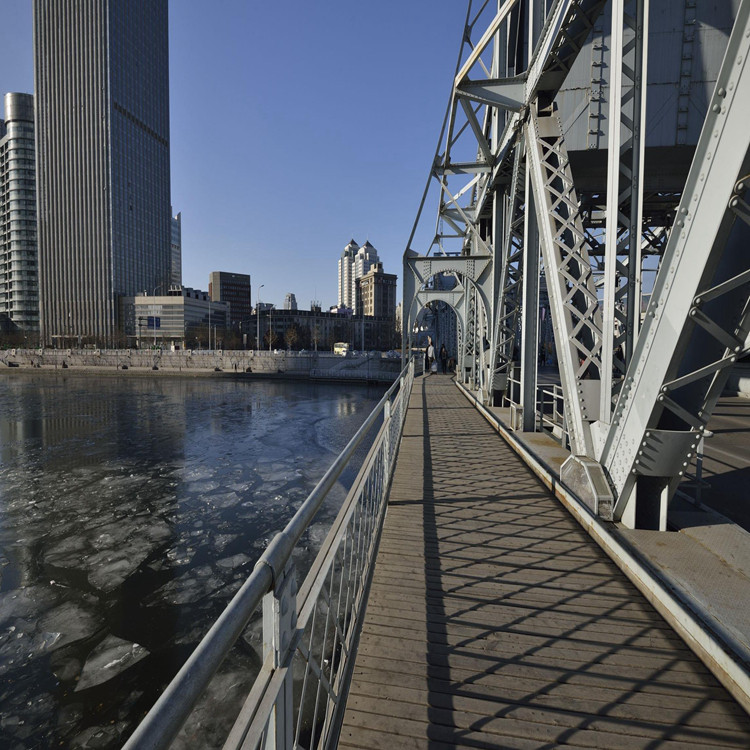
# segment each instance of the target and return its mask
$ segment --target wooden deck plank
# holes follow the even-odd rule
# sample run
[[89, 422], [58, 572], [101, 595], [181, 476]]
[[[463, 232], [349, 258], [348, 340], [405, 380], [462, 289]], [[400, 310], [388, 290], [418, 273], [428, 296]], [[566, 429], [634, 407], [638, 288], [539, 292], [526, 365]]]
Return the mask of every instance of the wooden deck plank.
[[[352, 692], [365, 706], [370, 698], [377, 701], [405, 702], [421, 707], [455, 710], [469, 715], [478, 714], [475, 721], [490, 717], [545, 724], [557, 727], [577, 728], [587, 719], [586, 727], [607, 734], [658, 739], [665, 739], [665, 728], [670, 726], [668, 739], [734, 747], [744, 747], [743, 739], [735, 730], [743, 727], [736, 717], [723, 717], [721, 725], [689, 722], [682, 711], [661, 709], [664, 721], [657, 728], [652, 721], [653, 711], [643, 707], [634, 707], [619, 703], [604, 706], [597, 700], [568, 700], [564, 702], [552, 700], [545, 695], [527, 694], [517, 691], [508, 691], [501, 695], [473, 692], [424, 690], [403, 684], [385, 684], [355, 680]], [[502, 709], [498, 711], [498, 700], [502, 701]]]
[[[363, 651], [359, 653], [358, 669], [387, 670], [397, 679], [396, 675], [413, 675], [425, 680], [434, 680], [438, 686], [445, 681], [460, 685], [468, 684], [488, 686], [491, 690], [525, 682], [534, 683], [533, 689], [538, 692], [552, 693], [562, 686], [569, 687], [578, 697], [587, 698], [596, 691], [618, 691], [620, 700], [632, 700], [634, 696], [643, 696], [646, 701], [674, 700], [676, 706], [684, 706], [685, 698], [704, 704], [715, 701], [731, 704], [744, 719], [745, 713], [722, 688], [710, 685], [679, 682], [667, 682], [663, 676], [653, 680], [640, 680], [631, 675], [623, 677], [620, 670], [611, 675], [600, 672], [576, 672], [548, 664], [542, 665], [512, 662], [498, 663], [480, 673], [468, 662], [465, 668], [458, 664], [449, 665], [438, 661], [429, 662], [405, 661]], [[607, 696], [610, 702], [615, 698], [608, 692]]]
[[431, 376], [415, 383], [390, 493], [388, 508], [339, 746], [372, 750], [476, 748], [600, 747], [617, 748], [750, 747], [750, 719], [611, 562], [446, 378]]
[[[639, 692], [623, 695], [621, 687], [599, 685], [596, 691], [608, 691], [606, 698], [610, 699], [593, 707], [596, 711], [648, 720], [652, 717], [655, 709], [663, 713], [664, 721], [709, 727], [729, 725], [741, 729], [746, 715], [736, 703], [718, 699], [709, 699], [704, 702], [701, 713], [684, 715], [684, 698], [664, 694]], [[481, 681], [460, 681], [455, 682], [432, 675], [431, 691], [441, 693], [468, 696], [477, 695], [485, 699], [489, 696], [515, 703], [529, 700], [529, 694], [533, 694], [533, 702], [572, 709], [582, 713], [585, 705], [587, 711], [591, 711], [590, 690], [584, 691], [577, 685], [566, 683], [557, 683], [551, 690], [547, 688], [547, 680], [535, 680], [531, 678], [494, 681], [488, 678]], [[362, 665], [354, 671], [355, 682], [389, 686], [394, 685], [394, 671], [399, 685], [418, 690], [424, 689], [424, 675], [417, 670], [413, 673], [398, 668], [389, 669], [389, 661], [370, 663], [364, 658]]]

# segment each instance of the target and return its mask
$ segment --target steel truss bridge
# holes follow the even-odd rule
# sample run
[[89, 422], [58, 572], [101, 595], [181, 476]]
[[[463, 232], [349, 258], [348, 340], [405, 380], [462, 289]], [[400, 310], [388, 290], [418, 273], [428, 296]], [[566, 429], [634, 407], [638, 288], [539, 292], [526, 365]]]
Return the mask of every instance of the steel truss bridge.
[[[517, 428], [534, 430], [539, 421], [537, 364], [541, 348], [552, 351], [559, 367], [558, 430], [573, 454], [562, 470], [562, 479], [601, 516], [634, 528], [666, 529], [668, 504], [697, 450], [732, 366], [750, 350], [748, 304], [750, 285], [750, 126], [750, 2], [667, 1], [649, 4], [649, 0], [490, 0], [469, 5], [449, 105], [424, 197], [404, 258], [404, 342], [409, 350], [424, 307], [434, 319], [454, 318], [458, 378], [487, 404], [511, 401]], [[437, 219], [422, 254], [415, 249], [432, 193], [437, 193]]]

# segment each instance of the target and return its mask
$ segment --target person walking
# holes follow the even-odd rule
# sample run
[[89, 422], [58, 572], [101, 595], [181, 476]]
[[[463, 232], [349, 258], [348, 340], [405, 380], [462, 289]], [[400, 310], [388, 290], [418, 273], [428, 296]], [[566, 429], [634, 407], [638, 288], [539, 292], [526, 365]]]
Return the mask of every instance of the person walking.
[[444, 344], [442, 344], [440, 350], [439, 354], [439, 358], [441, 363], [442, 373], [446, 374], [447, 370], [447, 366], [448, 354]]
[[430, 338], [427, 351], [427, 355], [429, 366], [430, 371], [432, 371], [432, 366], [435, 361], [435, 349]]

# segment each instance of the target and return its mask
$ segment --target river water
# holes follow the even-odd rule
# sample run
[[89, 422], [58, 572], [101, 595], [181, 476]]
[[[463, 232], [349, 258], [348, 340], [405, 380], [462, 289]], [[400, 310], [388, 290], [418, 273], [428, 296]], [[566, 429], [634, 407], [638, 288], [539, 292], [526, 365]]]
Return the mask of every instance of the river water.
[[[119, 747], [250, 572], [267, 542], [289, 519], [380, 398], [384, 390], [353, 385], [201, 379], [45, 374], [4, 374], [0, 380], [0, 748]], [[260, 662], [261, 639], [257, 621], [244, 633], [191, 722], [191, 738], [184, 746], [213, 745], [215, 732], [242, 699]], [[304, 539], [296, 559], [300, 581], [354, 477], [348, 471]]]

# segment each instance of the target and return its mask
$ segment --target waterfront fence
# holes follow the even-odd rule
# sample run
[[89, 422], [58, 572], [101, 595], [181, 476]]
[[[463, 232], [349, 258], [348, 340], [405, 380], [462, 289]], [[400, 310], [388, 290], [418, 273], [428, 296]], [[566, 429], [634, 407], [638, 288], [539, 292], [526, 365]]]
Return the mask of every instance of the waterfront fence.
[[[169, 747], [221, 663], [262, 604], [264, 653], [263, 666], [229, 734], [224, 748], [276, 750], [303, 747], [309, 749], [335, 747], [344, 710], [362, 618], [386, 506], [386, 500], [415, 374], [415, 363], [412, 359], [282, 532], [273, 539], [249, 577], [125, 745], [126, 750]], [[292, 552], [358, 447], [377, 423], [381, 425], [359, 473], [298, 594]], [[296, 669], [304, 676], [299, 680], [292, 680]]]

